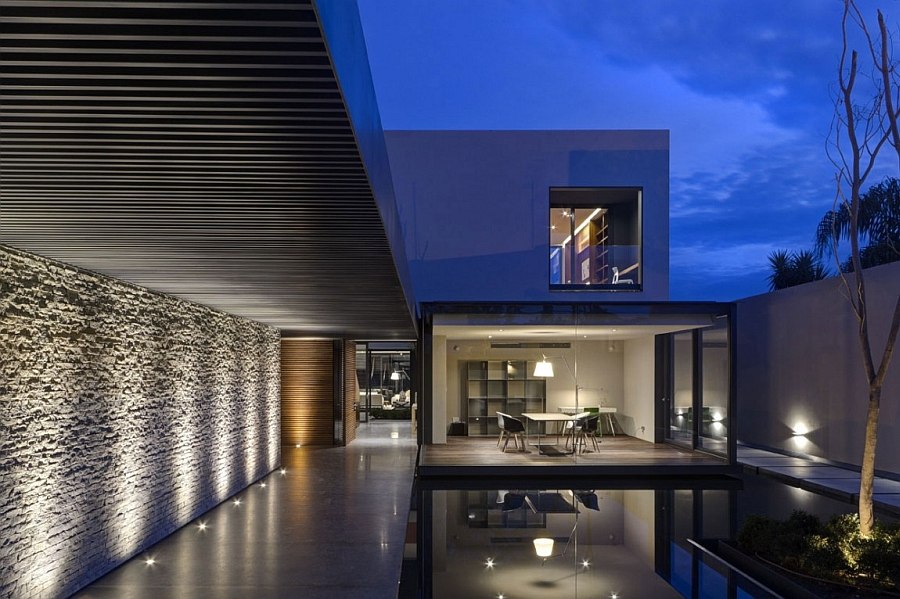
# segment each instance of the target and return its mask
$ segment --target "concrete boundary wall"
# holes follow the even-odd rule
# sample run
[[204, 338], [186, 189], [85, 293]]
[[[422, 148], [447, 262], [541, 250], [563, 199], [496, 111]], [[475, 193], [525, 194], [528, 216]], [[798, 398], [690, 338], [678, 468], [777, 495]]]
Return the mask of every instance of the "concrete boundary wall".
[[275, 329], [0, 245], [0, 597], [22, 598], [67, 596], [273, 470], [280, 464], [279, 332]]
[[[744, 299], [737, 303], [737, 330], [738, 441], [819, 457], [859, 467], [862, 453], [867, 402], [867, 388], [857, 335], [857, 323], [839, 279], [834, 278]], [[873, 354], [879, 356], [885, 344], [893, 308], [900, 293], [900, 262], [866, 269], [870, 332], [873, 342]], [[900, 475], [900, 353], [896, 352], [884, 388], [880, 418], [876, 468], [887, 474]]]

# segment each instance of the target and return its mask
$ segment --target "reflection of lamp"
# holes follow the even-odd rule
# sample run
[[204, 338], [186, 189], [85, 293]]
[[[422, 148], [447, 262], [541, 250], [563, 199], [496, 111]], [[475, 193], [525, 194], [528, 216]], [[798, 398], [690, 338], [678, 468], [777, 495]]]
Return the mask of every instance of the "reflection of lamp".
[[577, 541], [576, 532], [578, 520], [577, 510], [574, 515], [575, 522], [562, 553], [553, 555], [554, 539], [546, 537], [542, 538], [535, 538], [533, 542], [537, 556], [542, 558], [542, 566], [549, 559], [565, 556], [572, 539], [576, 537], [576, 556], [577, 554]]
[[551, 538], [535, 538], [533, 542], [537, 556], [543, 558], [549, 558], [552, 554], [554, 544], [554, 540]]

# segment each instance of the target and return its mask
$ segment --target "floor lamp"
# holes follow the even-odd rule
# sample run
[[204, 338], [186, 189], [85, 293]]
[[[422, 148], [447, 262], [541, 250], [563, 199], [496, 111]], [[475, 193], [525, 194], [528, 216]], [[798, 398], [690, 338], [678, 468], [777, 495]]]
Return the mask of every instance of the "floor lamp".
[[556, 356], [548, 357], [542, 354], [542, 361], [536, 362], [534, 370], [533, 376], [537, 378], [554, 378], [554, 374], [553, 365], [550, 359], [561, 359], [566, 367], [575, 384], [575, 402], [576, 414], [580, 408], [579, 399], [579, 386], [577, 380], [577, 359], [575, 360], [574, 369], [570, 367], [567, 359], [563, 356]]

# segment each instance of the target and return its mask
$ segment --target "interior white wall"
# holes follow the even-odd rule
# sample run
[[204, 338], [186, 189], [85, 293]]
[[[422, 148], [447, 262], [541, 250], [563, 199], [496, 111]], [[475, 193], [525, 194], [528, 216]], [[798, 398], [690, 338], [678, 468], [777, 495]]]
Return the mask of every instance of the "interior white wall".
[[624, 341], [623, 380], [624, 398], [621, 414], [617, 414], [617, 420], [627, 434], [650, 442], [654, 441], [655, 375], [655, 341], [653, 335]]
[[432, 344], [432, 358], [433, 362], [432, 375], [432, 387], [431, 391], [432, 401], [432, 443], [437, 444], [446, 443], [448, 421], [446, 408], [447, 404], [448, 383], [447, 374], [447, 342], [445, 336], [434, 336]]
[[655, 493], [644, 490], [624, 490], [623, 495], [624, 517], [623, 516], [624, 545], [647, 566], [648, 572], [653, 572], [655, 567]]
[[[439, 337], [445, 340], [445, 368], [441, 375], [434, 374], [435, 387], [440, 377], [446, 382], [443, 404], [435, 403], [435, 412], [443, 414], [445, 431], [447, 422], [464, 417], [465, 362], [471, 360], [540, 360], [543, 353], [553, 357], [555, 377], [547, 379], [547, 411], [554, 412], [564, 406], [575, 406], [575, 382], [561, 357], [565, 358], [574, 372], [576, 354], [578, 363], [579, 405], [613, 407], [617, 409], [616, 418], [627, 434], [653, 442], [655, 357], [653, 335], [645, 337], [624, 341], [578, 341], [570, 349], [493, 349], [488, 340], [455, 340], [451, 337]], [[435, 371], [440, 370], [439, 353], [435, 346], [434, 361]], [[434, 399], [438, 402], [440, 394], [435, 388]]]

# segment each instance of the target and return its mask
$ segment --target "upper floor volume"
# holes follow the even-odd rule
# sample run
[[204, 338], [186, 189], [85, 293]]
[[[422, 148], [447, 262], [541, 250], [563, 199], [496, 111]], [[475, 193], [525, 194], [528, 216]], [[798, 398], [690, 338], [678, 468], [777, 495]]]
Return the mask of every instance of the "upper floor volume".
[[625, 301], [668, 301], [669, 237], [669, 131], [636, 131], [385, 131], [405, 252], [408, 259], [415, 297], [418, 302]]

